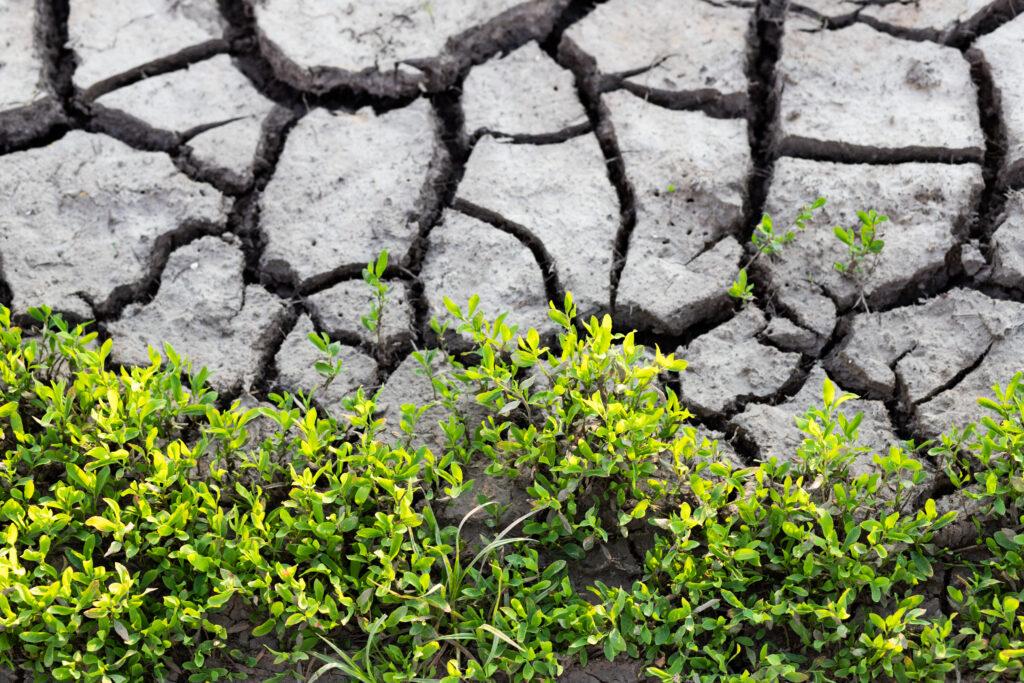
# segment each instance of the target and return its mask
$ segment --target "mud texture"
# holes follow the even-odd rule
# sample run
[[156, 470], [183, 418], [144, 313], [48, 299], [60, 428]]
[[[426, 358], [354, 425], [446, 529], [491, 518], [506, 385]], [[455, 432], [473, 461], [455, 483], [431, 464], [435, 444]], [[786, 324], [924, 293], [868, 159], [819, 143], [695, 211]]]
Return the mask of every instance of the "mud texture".
[[[1024, 367], [1024, 8], [1022, 0], [792, 0], [480, 0], [469, 2], [290, 0], [8, 0], [0, 5], [0, 301], [25, 321], [28, 306], [43, 304], [117, 339], [117, 363], [144, 364], [165, 340], [211, 371], [223, 400], [264, 401], [270, 392], [320, 386], [308, 334], [325, 332], [341, 342], [345, 372], [313, 398], [326, 411], [359, 385], [382, 387], [381, 404], [392, 438], [441, 447], [440, 408], [432, 408], [411, 437], [397, 431], [402, 402], [429, 399], [433, 390], [410, 353], [437, 343], [428, 321], [445, 313], [444, 296], [461, 303], [478, 293], [483, 311], [551, 334], [546, 302], [572, 291], [583, 314], [609, 314], [644, 341], [682, 352], [691, 363], [678, 385], [702, 428], [739, 462], [790, 457], [799, 439], [793, 420], [818, 397], [825, 375], [862, 397], [843, 409], [865, 411], [860, 437], [873, 448], [928, 438], [979, 413], [974, 398]], [[757, 299], [742, 309], [724, 290], [753, 254], [749, 238], [763, 211], [785, 229], [801, 205], [821, 195], [830, 199], [820, 216], [780, 257], [760, 258], [749, 268]], [[830, 227], [856, 224], [855, 209], [885, 212], [883, 255], [860, 283], [834, 270], [845, 254]], [[384, 248], [392, 255], [385, 277], [392, 290], [379, 335], [360, 324], [371, 303], [360, 270]], [[627, 547], [612, 546], [612, 555], [580, 564], [579, 575], [629, 582], [637, 565]], [[631, 664], [594, 664], [566, 674], [570, 681], [636, 681], [641, 669]], [[519, 509], [523, 492], [488, 480], [475, 468], [481, 491]], [[466, 341], [449, 332], [452, 349]]]

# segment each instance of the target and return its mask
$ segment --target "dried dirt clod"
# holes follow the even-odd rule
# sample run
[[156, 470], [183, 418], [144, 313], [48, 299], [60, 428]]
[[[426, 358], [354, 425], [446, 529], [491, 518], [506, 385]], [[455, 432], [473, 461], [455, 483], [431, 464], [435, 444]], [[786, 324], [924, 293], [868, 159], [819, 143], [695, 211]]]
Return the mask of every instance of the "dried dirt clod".
[[9, 0], [0, 5], [0, 111], [28, 106], [42, 100], [49, 94], [45, 85], [43, 72], [44, 64], [42, 52], [34, 39], [34, 27], [37, 20], [35, 4], [32, 0]]
[[655, 106], [625, 91], [616, 91], [602, 97], [609, 112], [635, 202], [636, 217], [616, 298], [617, 321], [622, 325], [678, 334], [694, 324], [723, 315], [731, 302], [726, 293], [741, 256], [736, 242], [727, 236], [736, 232], [743, 217], [746, 180], [751, 164], [745, 121], [713, 119], [700, 112], [674, 111]]
[[977, 421], [984, 415], [993, 415], [977, 404], [977, 397], [991, 396], [993, 384], [1005, 387], [1015, 374], [1023, 370], [1022, 353], [1024, 346], [1024, 316], [1021, 316], [1013, 328], [1008, 330], [994, 341], [978, 365], [959, 381], [934, 397], [916, 406], [914, 421], [917, 430], [924, 436], [934, 437], [952, 428], [961, 428], [969, 422]]
[[992, 267], [991, 281], [999, 285], [1018, 290], [1024, 289], [1024, 193], [1015, 193], [1006, 206], [1006, 216], [991, 237]]
[[681, 264], [673, 260], [653, 256], [643, 259], [629, 257], [621, 275], [616, 304], [616, 322], [625, 329], [648, 329], [661, 333], [679, 335], [698, 323], [710, 321], [726, 316], [733, 302], [726, 292], [742, 258], [742, 248], [733, 237], [725, 237], [711, 248], [687, 263]]
[[701, 414], [720, 414], [732, 408], [741, 400], [769, 398], [789, 382], [797, 371], [800, 360], [799, 354], [786, 353], [757, 341], [757, 336], [765, 329], [767, 322], [759, 309], [751, 306], [746, 308], [729, 321], [702, 335], [678, 352], [678, 356], [686, 359], [689, 365], [681, 377], [681, 392], [683, 401]]
[[762, 337], [776, 347], [782, 350], [812, 355], [818, 354], [822, 347], [822, 339], [813, 332], [797, 325], [787, 318], [780, 316], [775, 316], [769, 321], [767, 326], [762, 333]]
[[[642, 567], [630, 549], [629, 541], [616, 533], [605, 543], [596, 543], [582, 558], [570, 562], [568, 568], [569, 581], [580, 594], [586, 593], [587, 586], [593, 586], [595, 581], [602, 581], [605, 585], [627, 589], [642, 576]], [[552, 511], [551, 518], [555, 517]]]
[[74, 76], [75, 85], [84, 89], [96, 83], [156, 59], [176, 53], [187, 47], [222, 36], [225, 25], [216, 3], [208, 0], [108, 0], [104, 2], [71, 2], [68, 20], [68, 45], [76, 54], [78, 63]]
[[212, 386], [219, 391], [230, 392], [248, 389], [255, 379], [261, 362], [285, 313], [284, 304], [260, 286], [243, 284], [244, 255], [233, 239], [206, 236], [174, 251], [168, 259], [158, 292], [150, 303], [129, 305], [118, 320], [109, 323], [108, 329], [117, 342], [112, 353], [115, 362], [131, 365], [149, 365], [147, 347], [151, 345], [159, 352], [165, 343], [172, 345], [177, 353], [190, 359], [194, 368], [205, 367], [210, 370]]
[[258, 25], [263, 36], [274, 43], [284, 54], [302, 68], [331, 67], [357, 72], [373, 68], [385, 72], [400, 68], [409, 69], [402, 61], [432, 57], [442, 52], [449, 38], [473, 26], [478, 25], [514, 6], [523, 0], [485, 0], [462, 3], [411, 3], [406, 0], [378, 0], [372, 3], [312, 0], [261, 0], [255, 4]]
[[315, 331], [313, 322], [303, 314], [285, 339], [275, 358], [278, 385], [293, 393], [314, 391], [314, 401], [335, 416], [341, 415], [341, 401], [362, 386], [370, 392], [377, 382], [377, 364], [373, 359], [352, 346], [342, 345], [339, 357], [343, 364], [341, 374], [325, 386], [326, 378], [315, 369], [314, 364], [320, 360], [328, 360], [309, 340], [309, 335]]
[[883, 148], [897, 148], [918, 146], [981, 150], [985, 145], [977, 108], [977, 96], [968, 63], [957, 50], [931, 43], [905, 41], [858, 23], [835, 31], [787, 31], [778, 68], [782, 88], [779, 123], [781, 135]]
[[981, 50], [991, 70], [995, 85], [999, 92], [1003, 117], [1007, 131], [1007, 142], [1006, 157], [1008, 165], [1024, 162], [1024, 79], [1020, 78], [1024, 70], [1024, 16], [1019, 16], [994, 31], [979, 38], [975, 43], [975, 47]]
[[[875, 398], [899, 398], [912, 405], [929, 399], [978, 362], [992, 345], [1015, 327], [1024, 324], [1024, 305], [1015, 302], [992, 299], [978, 291], [957, 289], [918, 305], [903, 307], [880, 313], [860, 314], [854, 317], [850, 332], [826, 363], [829, 371], [850, 390]], [[987, 392], [983, 390], [969, 395], [970, 402]]]
[[725, 236], [736, 232], [742, 222], [747, 178], [751, 169], [750, 149], [746, 139], [747, 123], [740, 119], [716, 119], [699, 112], [669, 110], [653, 105], [625, 91], [617, 91], [602, 96], [613, 123], [628, 181], [632, 187], [636, 205], [636, 225], [632, 232], [629, 255], [643, 260], [651, 256], [666, 258], [683, 265]]
[[630, 83], [661, 90], [680, 91], [710, 88], [724, 94], [746, 92], [746, 43], [751, 14], [750, 8], [693, 0], [613, 0], [601, 5], [567, 31], [566, 36], [595, 58], [599, 69], [605, 74], [644, 70], [628, 79]]
[[513, 236], [467, 215], [448, 210], [443, 216], [440, 224], [432, 230], [421, 274], [429, 316], [442, 320], [449, 317], [443, 301], [446, 296], [464, 309], [471, 296], [478, 295], [480, 300], [479, 308], [490, 320], [502, 313], [508, 313], [507, 323], [517, 325], [521, 334], [531, 327], [542, 333], [554, 331], [547, 314], [547, 297], [541, 268], [528, 248]]
[[106, 136], [73, 131], [48, 146], [0, 156], [0, 202], [5, 208], [0, 220], [0, 251], [3, 255], [4, 274], [12, 291], [15, 311], [42, 304], [86, 318], [93, 317], [92, 304], [101, 304], [119, 292], [133, 289], [150, 274], [155, 248], [161, 238], [187, 224], [216, 224], [225, 221], [228, 205], [224, 197], [209, 187], [192, 181], [176, 169], [167, 155], [139, 151]]
[[833, 333], [838, 320], [838, 315], [834, 301], [821, 291], [821, 287], [807, 280], [784, 281], [777, 284], [774, 294], [775, 303], [785, 310], [797, 325], [814, 333], [817, 344], [823, 346]]
[[743, 120], [714, 119], [700, 112], [673, 111], [652, 105], [626, 91], [615, 91], [604, 96], [621, 153], [627, 180], [635, 196], [636, 222], [630, 238], [629, 258], [643, 261], [651, 257], [662, 258], [684, 265], [724, 236], [736, 232], [742, 220], [747, 178], [751, 165], [749, 146], [745, 140], [746, 124]]
[[[795, 460], [797, 451], [805, 436], [795, 424], [795, 420], [806, 412], [808, 408], [821, 405], [823, 384], [827, 374], [818, 366], [814, 366], [799, 392], [779, 405], [749, 404], [744, 411], [731, 419], [731, 423], [740, 430], [743, 435], [757, 446], [762, 462], [774, 457], [780, 460]], [[845, 402], [838, 410], [850, 418], [860, 411], [865, 415], [859, 428], [860, 444], [878, 453], [887, 452], [889, 445], [899, 442], [884, 404], [880, 401], [858, 399]], [[851, 466], [851, 470], [855, 475], [870, 471], [874, 466], [871, 454], [858, 456]]]
[[946, 35], [992, 2], [992, 0], [927, 0], [920, 2], [864, 3], [860, 13], [863, 17], [869, 17], [898, 28], [914, 30], [931, 29], [942, 35]]
[[563, 69], [540, 48], [536, 42], [531, 42], [507, 55], [496, 58], [472, 69], [462, 85], [462, 104], [465, 114], [465, 124], [468, 131], [488, 130], [510, 135], [537, 135], [554, 133], [574, 125], [586, 122], [586, 114], [577, 96], [572, 73]]
[[[371, 332], [362, 322], [362, 317], [369, 315], [375, 294], [363, 280], [346, 280], [308, 297], [307, 302], [310, 311], [330, 335], [346, 339], [359, 339], [364, 345], [375, 346], [378, 340], [377, 331]], [[386, 280], [389, 289], [381, 320], [380, 341], [386, 351], [398, 348], [413, 340], [413, 312], [408, 285], [401, 280]]]
[[587, 315], [608, 308], [613, 249], [620, 219], [616, 193], [609, 180], [601, 150], [593, 135], [584, 135], [559, 144], [541, 145], [504, 143], [487, 136], [476, 145], [466, 167], [465, 175], [458, 189], [458, 197], [496, 213], [530, 231], [545, 247], [553, 262], [562, 286], [573, 293], [581, 314]]
[[[462, 524], [461, 542], [467, 544], [469, 548], [477, 550], [485, 544], [483, 539], [492, 539], [516, 520], [531, 510], [530, 498], [524, 488], [529, 482], [488, 475], [485, 470], [487, 464], [483, 458], [465, 465], [463, 477], [465, 482], [472, 480], [472, 486], [455, 498], [444, 498], [434, 504], [438, 520], [444, 525], [458, 526]], [[487, 505], [481, 509], [475, 509], [481, 505]], [[514, 531], [522, 530], [518, 527]]]
[[978, 542], [979, 533], [975, 521], [991, 514], [991, 504], [974, 486], [963, 490], [959, 490], [936, 499], [936, 512], [940, 516], [954, 510], [958, 514], [951, 524], [939, 530], [933, 537], [933, 541], [938, 547], [956, 549], [973, 545]]
[[209, 165], [230, 170], [244, 182], [251, 182], [253, 158], [260, 139], [262, 121], [275, 104], [258, 92], [244, 75], [235, 68], [229, 55], [218, 55], [179, 70], [145, 79], [97, 98], [99, 104], [121, 110], [159, 129], [181, 133], [200, 126], [215, 126], [190, 138], [187, 143], [198, 160]]
[[776, 221], [778, 231], [792, 219], [797, 208], [821, 195], [829, 199], [812, 222], [778, 257], [760, 260], [759, 266], [768, 273], [772, 285], [778, 289], [780, 302], [800, 325], [821, 333], [828, 324], [810, 322], [821, 315], [815, 292], [827, 294], [842, 311], [859, 305], [859, 292], [856, 280], [835, 270], [834, 263], [848, 261], [847, 247], [834, 236], [833, 225], [858, 226], [856, 211], [874, 209], [891, 219], [880, 227], [885, 246], [881, 254], [866, 265], [864, 296], [872, 307], [888, 306], [903, 298], [941, 286], [949, 279], [948, 263], [955, 255], [982, 186], [981, 168], [974, 164], [955, 165], [914, 163], [885, 165], [845, 164], [785, 158], [777, 162], [765, 209]]
[[962, 245], [961, 251], [960, 262], [965, 274], [969, 277], [976, 277], [987, 265], [984, 255], [977, 240], [972, 240]]
[[274, 276], [295, 277], [300, 284], [338, 268], [371, 261], [384, 249], [389, 249], [393, 263], [401, 262], [418, 233], [435, 162], [435, 121], [429, 104], [423, 98], [406, 107], [376, 116], [369, 107], [352, 114], [317, 109], [299, 121], [290, 133], [273, 176], [261, 198], [261, 226], [267, 241], [262, 261], [263, 268]]
[[419, 88], [452, 82], [463, 65], [482, 60], [498, 49], [515, 47], [530, 39], [539, 39], [546, 35], [569, 0], [477, 0], [473, 2], [410, 2], [406, 0], [380, 0], [373, 2], [335, 2], [331, 0], [259, 0], [255, 5], [258, 35], [262, 50], [279, 76], [298, 88], [319, 92], [342, 86], [384, 95], [415, 94]]

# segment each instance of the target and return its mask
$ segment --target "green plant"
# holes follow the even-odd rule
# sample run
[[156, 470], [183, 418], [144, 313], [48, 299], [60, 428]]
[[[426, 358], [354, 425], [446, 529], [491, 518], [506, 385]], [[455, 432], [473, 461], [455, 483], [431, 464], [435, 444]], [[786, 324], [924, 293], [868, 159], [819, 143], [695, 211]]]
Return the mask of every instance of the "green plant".
[[[571, 663], [628, 656], [643, 660], [657, 680], [919, 680], [1020, 678], [1024, 661], [1024, 373], [981, 401], [990, 416], [943, 435], [925, 453], [943, 464], [953, 491], [980, 506], [968, 521], [935, 505], [917, 447], [900, 443], [879, 454], [858, 443], [859, 415], [848, 413], [851, 397], [826, 380], [821, 402], [796, 420], [805, 439], [794, 452], [745, 467], [732, 466], [688, 421], [689, 415], [666, 381], [686, 364], [614, 331], [608, 317], [578, 321], [569, 296], [549, 313], [559, 332], [556, 343], [482, 315], [475, 297], [465, 306], [445, 302], [457, 332], [473, 342], [465, 353], [425, 351], [416, 356], [433, 392], [431, 402], [401, 408], [398, 438], [387, 438], [372, 395], [356, 390], [337, 415], [321, 414], [300, 396], [281, 393], [255, 409], [226, 402], [206, 387], [206, 377], [167, 346], [142, 368], [107, 368], [112, 344], [42, 308], [32, 311], [38, 329], [26, 335], [0, 307], [0, 662], [37, 680], [128, 682], [167, 678], [178, 668], [192, 681], [236, 680], [261, 654], [239, 650], [224, 616], [234, 607], [246, 614], [242, 628], [269, 640], [263, 654], [288, 675], [316, 677], [334, 671], [358, 681], [552, 681]], [[638, 543], [641, 573], [631, 585], [573, 585], [571, 567], [617, 535]], [[524, 488], [531, 509], [508, 522], [494, 502], [484, 501], [455, 523], [442, 521], [439, 506], [477, 492], [463, 471], [483, 461], [488, 475]], [[445, 437], [437, 453], [420, 443], [418, 424], [430, 414]], [[487, 514], [503, 523], [478, 543], [465, 537], [470, 519]], [[327, 382], [342, 371], [333, 342], [317, 335]], [[939, 541], [953, 524], [968, 524], [968, 543]], [[935, 576], [950, 576], [944, 610], [935, 606]], [[440, 339], [451, 323], [433, 322]]]
[[753, 283], [748, 283], [748, 276], [746, 268], [742, 268], [738, 273], [736, 278], [730, 286], [727, 293], [733, 298], [738, 299], [744, 302], [748, 302], [754, 300], [754, 287]]
[[[276, 633], [283, 648], [275, 654], [279, 661], [300, 664], [322, 636], [370, 614], [376, 618], [401, 605], [404, 593], [425, 591], [407, 575], [431, 566], [439, 551], [405, 535], [424, 524], [423, 515], [412, 508], [414, 495], [430, 495], [440, 470], [428, 452], [390, 448], [374, 438], [381, 423], [361, 391], [346, 403], [350, 412], [343, 422], [322, 418], [311, 408], [299, 414], [290, 396], [276, 397], [280, 407], [243, 410], [236, 402], [226, 410], [215, 407], [216, 397], [204, 387], [205, 372], [182, 383], [190, 368], [168, 347], [168, 365], [154, 351], [150, 367], [112, 372], [104, 366], [112, 343], [90, 348], [95, 337], [41, 310], [33, 312], [43, 325], [42, 342], [23, 339], [3, 310], [4, 442], [2, 515], [7, 547], [0, 565], [1, 652], [6, 664], [25, 663], [38, 676], [66, 680], [139, 680], [148, 675], [164, 678], [171, 654], [196, 681], [229, 677], [226, 629], [212, 618], [234, 600], [259, 605], [253, 612], [255, 636]], [[260, 444], [249, 444], [244, 426], [258, 419], [270, 419], [282, 429]], [[248, 485], [230, 475], [239, 464], [256, 468], [268, 487]], [[282, 449], [289, 455], [285, 467], [272, 464]], [[70, 379], [47, 379], [69, 372]], [[275, 488], [287, 495], [267, 496]]]
[[[690, 477], [690, 495], [671, 515], [654, 521], [663, 531], [645, 560], [646, 577], [629, 592], [601, 590], [603, 598], [633, 605], [629, 622], [617, 621], [628, 653], [664, 662], [648, 671], [660, 680], [673, 681], [684, 673], [716, 679], [746, 670], [769, 679], [808, 680], [818, 674], [872, 681], [877, 676], [929, 678], [952, 669], [943, 663], [922, 662], [909, 665], [901, 655], [926, 624], [917, 606], [924, 599], [913, 592], [932, 574], [936, 549], [929, 544], [934, 533], [954, 520], [954, 512], [939, 516], [933, 503], [911, 515], [901, 515], [878, 473], [850, 476], [847, 466], [854, 451], [855, 422], [838, 418], [837, 407], [851, 396], [839, 395], [826, 380], [823, 408], [809, 411], [798, 425], [807, 436], [794, 462], [769, 462], [750, 470], [732, 470], [721, 463]], [[890, 648], [887, 641], [911, 634], [902, 648]]]
[[613, 334], [610, 316], [582, 321], [577, 332], [573, 298], [567, 294], [563, 310], [551, 307], [551, 319], [562, 329], [557, 353], [543, 345], [535, 329], [518, 338], [501, 317], [489, 323], [471, 301], [466, 311], [447, 299], [448, 312], [459, 322], [458, 330], [473, 337], [475, 347], [469, 354], [472, 364], [456, 363], [458, 379], [474, 389], [476, 401], [492, 414], [481, 426], [472, 445], [489, 459], [488, 475], [512, 477], [528, 471], [533, 483], [526, 489], [535, 506], [545, 511], [544, 518], [529, 522], [524, 530], [543, 543], [558, 544], [561, 551], [575, 557], [608, 540], [609, 528], [625, 536], [631, 528], [638, 528], [658, 499], [674, 494], [676, 463], [696, 452], [693, 429], [685, 429], [689, 414], [673, 391], [661, 386], [658, 379], [667, 373], [683, 371], [687, 364], [657, 350], [650, 355], [634, 341], [634, 334]]
[[866, 312], [870, 312], [865, 296], [866, 281], [877, 264], [877, 258], [882, 252], [885, 242], [879, 238], [881, 224], [888, 221], [888, 216], [878, 214], [876, 210], [872, 209], [867, 211], [858, 211], [857, 216], [860, 222], [858, 228], [837, 226], [833, 227], [834, 235], [847, 247], [847, 260], [835, 262], [834, 267], [837, 271], [851, 278], [857, 285], [859, 301]]
[[744, 302], [754, 300], [753, 285], [748, 283], [748, 270], [763, 256], [771, 257], [778, 254], [789, 244], [795, 240], [798, 231], [802, 232], [813, 218], [815, 212], [826, 204], [825, 197], [820, 197], [810, 204], [803, 206], [795, 218], [792, 226], [781, 232], [776, 230], [775, 223], [770, 215], [764, 213], [751, 234], [751, 242], [755, 248], [754, 253], [740, 269], [735, 280], [728, 290], [729, 295]]
[[370, 289], [372, 294], [370, 309], [367, 315], [361, 317], [361, 323], [369, 332], [375, 335], [378, 355], [383, 353], [383, 322], [388, 295], [390, 288], [383, 279], [388, 263], [388, 250], [383, 250], [374, 261], [369, 262], [362, 272], [363, 279]]
[[319, 388], [321, 391], [327, 388], [342, 372], [343, 362], [340, 356], [342, 348], [340, 342], [332, 341], [327, 333], [319, 333], [313, 332], [308, 335], [308, 339], [323, 356], [321, 360], [315, 362], [314, 369], [325, 378]]
[[[231, 599], [238, 587], [217, 569], [221, 561], [211, 556], [221, 530], [239, 524], [239, 514], [224, 515], [216, 503], [221, 494], [205, 481], [193, 483], [189, 475], [198, 465], [198, 451], [178, 439], [161, 439], [181, 421], [206, 413], [215, 397], [203, 387], [205, 373], [198, 373], [186, 384], [179, 379], [189, 367], [169, 349], [166, 367], [154, 356], [152, 366], [112, 372], [104, 368], [112, 342], [92, 348], [96, 334], [70, 327], [44, 307], [30, 312], [43, 325], [41, 339], [24, 339], [5, 308], [0, 315], [4, 356], [0, 364], [3, 381], [3, 413], [9, 424], [3, 435], [2, 483], [5, 494], [0, 516], [7, 525], [5, 551], [0, 564], [0, 625], [0, 651], [7, 665], [13, 665], [12, 652], [32, 662], [31, 671], [57, 679], [139, 680], [147, 672], [166, 672], [164, 660], [175, 647], [189, 653], [184, 667], [199, 669], [226, 634], [206, 617]], [[225, 674], [220, 667], [207, 670], [212, 680]], [[163, 595], [159, 601], [146, 597], [155, 591]]]

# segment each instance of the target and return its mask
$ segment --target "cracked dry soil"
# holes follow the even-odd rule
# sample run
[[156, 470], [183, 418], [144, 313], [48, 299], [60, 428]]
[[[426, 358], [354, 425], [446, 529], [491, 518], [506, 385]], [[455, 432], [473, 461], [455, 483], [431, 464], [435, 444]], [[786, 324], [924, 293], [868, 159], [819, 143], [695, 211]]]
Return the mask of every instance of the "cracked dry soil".
[[[546, 330], [545, 303], [571, 290], [584, 313], [611, 312], [617, 324], [690, 360], [680, 388], [701, 424], [743, 462], [787, 453], [797, 433], [780, 428], [815, 397], [825, 374], [863, 397], [849, 408], [866, 412], [862, 438], [873, 445], [928, 437], [978, 413], [975, 396], [1024, 367], [1024, 0], [528, 0], [421, 3], [410, 0], [0, 0], [0, 301], [18, 313], [41, 303], [117, 337], [121, 363], [145, 362], [146, 344], [166, 340], [211, 369], [224, 396], [257, 400], [270, 391], [314, 384], [305, 333], [324, 330], [343, 343], [348, 374], [329, 401], [360, 384], [384, 387], [384, 403], [397, 405], [425, 391], [407, 356], [430, 343], [429, 318], [443, 312], [442, 296], [463, 300], [477, 292], [489, 314], [508, 309], [513, 322]], [[752, 276], [761, 294], [753, 307], [739, 313], [725, 293], [763, 210], [782, 218], [818, 194], [830, 198], [823, 217], [780, 259], [760, 261]], [[867, 313], [853, 288], [830, 267], [842, 254], [828, 227], [869, 206], [889, 215], [884, 255], [866, 285]], [[384, 248], [391, 252], [393, 294], [379, 348], [358, 326], [369, 300], [358, 279], [363, 264]], [[566, 674], [568, 681], [636, 681], [637, 665], [602, 663]], [[640, 567], [624, 543], [619, 556], [582, 569], [606, 580], [628, 582]]]

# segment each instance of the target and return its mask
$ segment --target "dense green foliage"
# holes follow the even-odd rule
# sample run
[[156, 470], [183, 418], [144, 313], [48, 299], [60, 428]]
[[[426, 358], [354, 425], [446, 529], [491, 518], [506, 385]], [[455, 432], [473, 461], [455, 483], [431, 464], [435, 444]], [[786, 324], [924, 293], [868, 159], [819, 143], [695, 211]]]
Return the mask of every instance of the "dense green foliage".
[[[222, 617], [230, 607], [244, 606], [256, 635], [272, 639], [273, 657], [282, 666], [307, 672], [338, 670], [358, 681], [554, 680], [568, 664], [596, 657], [644, 659], [659, 680], [940, 680], [947, 676], [1018, 677], [1024, 660], [1023, 600], [1024, 387], [1019, 376], [985, 403], [992, 417], [947, 435], [927, 452], [907, 446], [872, 455], [856, 444], [859, 418], [842, 411], [850, 396], [825, 383], [822, 404], [797, 421], [806, 438], [797, 453], [753, 467], [735, 468], [687, 422], [689, 415], [665, 380], [686, 364], [612, 331], [609, 318], [576, 321], [571, 298], [550, 313], [561, 334], [550, 350], [534, 330], [520, 335], [503, 321], [448, 302], [451, 322], [433, 324], [440, 337], [453, 333], [472, 340], [470, 351], [418, 355], [435, 391], [432, 405], [402, 407], [399, 438], [388, 437], [372, 397], [360, 392], [324, 413], [307, 396], [273, 395], [273, 406], [225, 405], [171, 348], [143, 368], [108, 368], [110, 344], [39, 309], [37, 330], [26, 334], [0, 309], [0, 534], [0, 665], [31, 672], [37, 680], [126, 681], [165, 679], [179, 667], [194, 681], [226, 679], [255, 653], [236, 651]], [[451, 498], [476, 495], [465, 469], [484, 461], [488, 477], [524, 480], [532, 511], [497, 523], [486, 542], [469, 538], [462, 525], [441, 522], [437, 513]], [[572, 562], [629, 533], [647, 544], [641, 580], [628, 587], [597, 584], [580, 593], [570, 580]], [[926, 495], [926, 456], [946, 470], [954, 491], [973, 507], [972, 521], [941, 513]], [[416, 445], [417, 423], [431, 406], [444, 408], [443, 449]], [[331, 340], [317, 336], [325, 382], [343, 371]], [[936, 535], [965, 522], [975, 524], [963, 548], [938, 543]], [[954, 577], [940, 610], [924, 603], [946, 572]], [[471, 515], [502, 520], [502, 511], [484, 501]], [[867, 457], [875, 464], [868, 472], [850, 466]], [[380, 321], [383, 296], [370, 319]]]

